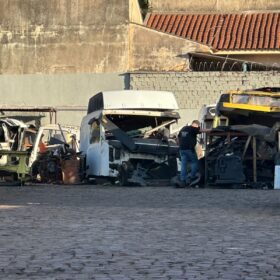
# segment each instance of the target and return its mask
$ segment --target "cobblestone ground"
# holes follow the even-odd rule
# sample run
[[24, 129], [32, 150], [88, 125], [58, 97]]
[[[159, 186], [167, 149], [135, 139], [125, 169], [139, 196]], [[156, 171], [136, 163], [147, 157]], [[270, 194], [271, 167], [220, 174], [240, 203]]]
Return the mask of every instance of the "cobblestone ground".
[[280, 279], [280, 191], [267, 190], [176, 189], [169, 187], [134, 187], [130, 188], [87, 186], [27, 186], [22, 188], [14, 187], [0, 187], [0, 279], [10, 280], [55, 279], [59, 280], [74, 279], [114, 279], [118, 280], [135, 279], [230, 279]]

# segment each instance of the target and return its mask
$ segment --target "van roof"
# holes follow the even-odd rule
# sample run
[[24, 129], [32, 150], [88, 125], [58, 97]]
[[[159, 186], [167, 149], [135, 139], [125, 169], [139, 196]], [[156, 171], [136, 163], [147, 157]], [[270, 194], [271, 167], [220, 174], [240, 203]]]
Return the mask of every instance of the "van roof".
[[95, 95], [89, 100], [88, 109], [88, 114], [95, 111], [105, 109], [133, 109], [168, 110], [178, 110], [178, 105], [174, 95], [172, 92], [164, 91], [135, 90], [121, 90], [119, 91], [108, 91], [100, 92]]

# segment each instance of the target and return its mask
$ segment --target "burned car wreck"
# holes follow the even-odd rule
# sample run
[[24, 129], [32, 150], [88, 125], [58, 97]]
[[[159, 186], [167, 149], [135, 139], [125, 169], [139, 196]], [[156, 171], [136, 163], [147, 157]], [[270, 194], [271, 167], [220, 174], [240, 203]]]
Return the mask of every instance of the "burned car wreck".
[[177, 159], [178, 147], [175, 140], [171, 138], [172, 130], [172, 126], [179, 119], [178, 108], [174, 95], [170, 92], [148, 91], [112, 91], [110, 92], [102, 92], [92, 97], [89, 102], [88, 111], [88, 115], [82, 120], [80, 135], [80, 151], [86, 155], [86, 177], [91, 178], [102, 177], [107, 178], [122, 185], [126, 185], [135, 184], [144, 186], [153, 180], [163, 179], [168, 180], [177, 174]]
[[256, 188], [260, 187], [273, 188], [275, 164], [279, 165], [279, 142], [280, 120], [280, 109], [279, 88], [262, 88], [253, 90], [239, 91], [232, 91], [221, 96], [216, 108], [217, 118], [226, 117], [228, 125], [224, 126], [219, 125], [206, 134], [206, 140], [207, 144], [205, 154], [205, 183], [209, 185], [222, 185], [226, 184], [231, 185], [240, 184], [247, 186]]
[[23, 132], [27, 129], [27, 125], [20, 121], [15, 119], [10, 118], [6, 118], [4, 119], [0, 119], [0, 149], [3, 150], [11, 150], [15, 151], [20, 150], [23, 148], [24, 142]]
[[272, 128], [266, 126], [253, 124], [251, 125], [236, 125], [225, 127], [221, 127], [214, 129], [208, 134], [207, 139], [210, 140], [207, 147], [207, 152], [205, 158], [207, 182], [208, 185], [230, 185], [241, 184], [251, 187], [261, 187], [263, 186], [272, 187], [273, 183], [275, 162], [279, 156], [278, 147], [278, 135], [280, 128], [280, 123], [276, 123]]
[[[82, 179], [82, 174], [79, 174], [80, 170], [80, 165], [82, 162], [78, 149], [78, 130], [76, 127], [66, 126], [62, 126], [58, 124], [51, 124], [40, 127], [36, 133], [36, 137], [32, 146], [28, 162], [28, 165], [30, 169], [30, 174], [33, 181], [44, 183], [63, 183], [67, 184], [72, 183], [79, 183]], [[69, 176], [70, 173], [71, 179]]]
[[[5, 118], [0, 120], [0, 174], [1, 182], [5, 183], [9, 182], [20, 183], [22, 186], [25, 182], [54, 183], [71, 183], [78, 179], [78, 175], [74, 174], [70, 179], [69, 174], [69, 170], [77, 172], [80, 162], [78, 151], [78, 144], [76, 140], [78, 133], [78, 129], [73, 127], [61, 126], [58, 124], [50, 124], [37, 128], [33, 125], [28, 124], [16, 119]], [[76, 167], [74, 171], [74, 163]]]

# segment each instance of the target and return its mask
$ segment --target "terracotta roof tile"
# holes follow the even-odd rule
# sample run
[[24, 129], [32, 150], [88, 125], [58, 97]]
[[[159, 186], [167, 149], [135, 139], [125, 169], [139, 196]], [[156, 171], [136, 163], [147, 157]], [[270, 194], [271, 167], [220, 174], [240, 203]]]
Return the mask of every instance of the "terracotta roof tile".
[[240, 25], [236, 26], [236, 30], [235, 35], [236, 35], [236, 39], [233, 49], [239, 49], [241, 46], [241, 39], [243, 35], [244, 28], [245, 22], [245, 17], [246, 16], [242, 15], [241, 14], [239, 24]]
[[201, 41], [200, 38], [198, 38], [199, 42], [207, 41], [209, 40], [210, 32], [211, 34], [210, 30], [211, 31], [209, 27], [209, 25], [210, 27], [213, 20], [213, 16], [211, 15], [210, 14], [205, 24], [205, 27], [203, 32], [202, 33], [202, 37]]
[[220, 40], [220, 36], [222, 28], [224, 24], [224, 17], [221, 15], [218, 16], [218, 21], [217, 25], [212, 27], [214, 30], [213, 39], [212, 43], [210, 41], [210, 45], [212, 44], [214, 48], [217, 49], [218, 49], [218, 44]]
[[256, 24], [257, 16], [258, 15], [254, 14], [251, 19], [251, 23], [249, 27], [247, 41], [247, 48], [250, 49], [252, 48], [253, 40], [253, 36], [255, 29]]
[[176, 16], [175, 19], [174, 25], [173, 25], [172, 29], [171, 33], [172, 31], [172, 34], [176, 34], [179, 24], [182, 18], [183, 17]]
[[196, 23], [197, 28], [194, 28], [193, 36], [194, 40], [196, 40], [197, 42], [199, 31], [200, 33], [202, 21], [203, 19], [201, 15], [198, 15]]
[[265, 30], [265, 37], [264, 48], [266, 49], [270, 46], [271, 40], [271, 35], [270, 37], [271, 31], [272, 22], [273, 18], [273, 14], [269, 14], [268, 16], [267, 23], [267, 28]]
[[185, 26], [183, 26], [183, 30], [182, 37], [186, 37], [187, 35], [188, 29], [190, 28], [190, 24], [192, 20], [192, 16], [190, 15], [188, 15], [186, 21]]
[[232, 14], [163, 14], [153, 13], [155, 14], [150, 14], [146, 22], [146, 26], [155, 30], [178, 36], [212, 46], [214, 48], [220, 50], [280, 50], [280, 13], [254, 13]]
[[231, 34], [227, 35], [229, 36], [229, 45], [227, 49], [234, 49], [236, 44], [237, 38], [237, 32], [239, 24], [241, 19], [240, 15], [235, 15], [234, 19], [233, 18], [233, 22], [234, 20], [232, 30]]
[[256, 47], [261, 48], [264, 44], [265, 31], [267, 19], [267, 14], [265, 14], [262, 18], [262, 20], [259, 32], [259, 37], [258, 46]]
[[182, 32], [187, 19], [187, 17], [185, 14], [183, 17], [182, 15], [178, 28], [177, 33], [174, 33], [179, 35], [177, 36], [182, 36]]
[[193, 15], [192, 17], [191, 15], [190, 25], [188, 29], [187, 35], [186, 35], [188, 39], [189, 37], [193, 38], [193, 33], [196, 28], [195, 28], [197, 20], [198, 15], [197, 17], [197, 15]]
[[271, 30], [271, 34], [273, 34], [275, 35], [271, 37], [271, 46], [275, 46], [276, 38], [275, 34], [276, 36], [277, 23], [280, 19], [279, 20], [279, 16], [278, 14], [274, 14], [272, 22]]
[[[241, 38], [240, 37], [241, 44], [240, 48], [242, 49], [246, 49], [247, 46], [246, 46], [248, 38], [248, 33], [250, 25], [251, 20], [251, 16], [246, 15], [245, 17], [244, 26]], [[239, 33], [238, 35], [240, 35]]]
[[158, 22], [158, 28], [161, 29], [162, 28], [164, 23], [165, 17], [160, 17], [159, 21]]
[[[278, 24], [276, 34], [276, 39], [275, 48], [279, 49], [280, 47], [280, 24]], [[278, 18], [278, 23], [279, 21], [279, 16]]]
[[166, 31], [167, 33], [171, 33], [171, 31], [173, 27], [175, 20], [175, 15], [172, 15], [171, 14], [170, 19], [168, 23]]
[[211, 15], [213, 18], [213, 19], [211, 23], [212, 24], [208, 26], [209, 33], [208, 40], [204, 41], [201, 42], [207, 42], [207, 44], [212, 45], [214, 38], [215, 33], [218, 22], [218, 16], [216, 15], [213, 16]]

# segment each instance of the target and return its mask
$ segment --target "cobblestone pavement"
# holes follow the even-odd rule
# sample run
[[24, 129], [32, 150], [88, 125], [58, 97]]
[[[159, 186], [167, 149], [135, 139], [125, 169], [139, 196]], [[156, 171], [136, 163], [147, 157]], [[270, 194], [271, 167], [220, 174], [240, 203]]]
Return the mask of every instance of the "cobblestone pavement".
[[14, 187], [0, 187], [0, 279], [10, 280], [55, 279], [59, 280], [74, 279], [114, 279], [118, 280], [135, 279], [231, 279], [280, 279], [280, 191], [268, 190], [177, 189], [166, 187], [133, 187], [129, 188], [117, 187], [82, 186], [27, 186], [22, 188]]

